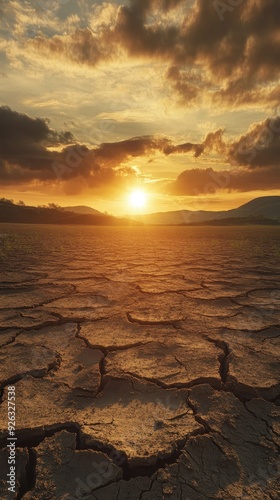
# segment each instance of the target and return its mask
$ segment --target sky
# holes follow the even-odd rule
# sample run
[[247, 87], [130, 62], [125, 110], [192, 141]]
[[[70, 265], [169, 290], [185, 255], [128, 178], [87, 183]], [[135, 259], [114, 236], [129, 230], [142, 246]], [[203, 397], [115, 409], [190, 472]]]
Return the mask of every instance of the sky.
[[236, 207], [258, 196], [280, 195], [279, 155], [280, 151], [280, 0], [140, 0], [97, 1], [81, 0], [0, 0], [0, 196], [34, 205], [54, 203], [64, 206], [85, 205], [117, 215], [127, 214], [139, 209], [131, 207], [131, 193], [137, 190], [146, 193], [146, 202], [141, 208], [142, 213], [183, 209], [200, 210], [222, 210]]

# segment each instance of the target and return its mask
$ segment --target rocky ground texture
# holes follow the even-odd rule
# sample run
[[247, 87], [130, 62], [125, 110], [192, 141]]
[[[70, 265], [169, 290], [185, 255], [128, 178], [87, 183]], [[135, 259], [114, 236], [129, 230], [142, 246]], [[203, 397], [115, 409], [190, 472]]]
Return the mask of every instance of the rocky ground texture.
[[[280, 495], [279, 447], [280, 443], [280, 385], [279, 378], [280, 310], [279, 269], [268, 245], [269, 238], [251, 233], [238, 239], [231, 228], [199, 228], [205, 234], [199, 238], [193, 228], [165, 228], [142, 235], [143, 228], [121, 229], [103, 228], [107, 235], [102, 238], [101, 227], [87, 235], [85, 227], [79, 236], [68, 227], [64, 235], [50, 228], [40, 236], [48, 239], [47, 243], [31, 240], [31, 229], [20, 229], [16, 235], [11, 228], [5, 236], [8, 241], [17, 242], [16, 251], [5, 252], [2, 263], [0, 297], [0, 499], [61, 500], [179, 500], [243, 499], [276, 500]], [[17, 451], [16, 464], [16, 494], [8, 493], [6, 483], [8, 470], [7, 431], [8, 388], [15, 386]], [[276, 227], [272, 236], [280, 239]], [[226, 239], [223, 233], [231, 231]]]

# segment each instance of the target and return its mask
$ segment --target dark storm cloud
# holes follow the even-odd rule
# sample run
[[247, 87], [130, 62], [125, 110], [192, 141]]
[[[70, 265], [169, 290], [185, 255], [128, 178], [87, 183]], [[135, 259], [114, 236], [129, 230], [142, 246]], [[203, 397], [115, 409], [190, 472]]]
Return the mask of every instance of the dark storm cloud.
[[127, 159], [130, 158], [148, 155], [156, 151], [162, 151], [170, 141], [166, 138], [162, 137], [143, 136], [145, 137], [138, 137], [115, 143], [105, 143], [100, 145], [94, 152], [94, 156], [97, 161], [101, 161], [111, 165], [116, 166]]
[[[34, 181], [49, 182], [63, 180], [67, 181], [77, 178], [82, 178], [91, 186], [117, 184], [124, 178], [136, 176], [135, 170], [121, 164], [131, 158], [149, 155], [156, 151], [162, 151], [169, 143], [168, 139], [163, 138], [145, 137], [134, 138], [116, 143], [106, 143], [91, 149], [77, 143], [70, 132], [57, 133], [49, 128], [47, 121], [37, 118], [32, 118], [14, 111], [7, 107], [1, 107], [0, 112], [0, 183], [10, 185]], [[58, 151], [52, 148], [59, 147]]]
[[179, 195], [190, 194], [199, 194], [226, 189], [244, 191], [256, 189], [272, 189], [280, 186], [279, 164], [280, 142], [280, 117], [269, 119], [254, 126], [250, 131], [235, 142], [225, 142], [222, 129], [209, 133], [201, 143], [189, 142], [175, 145], [172, 140], [166, 137], [156, 136], [137, 137], [114, 143], [104, 143], [91, 149], [77, 143], [70, 132], [57, 132], [49, 128], [48, 121], [18, 113], [4, 106], [0, 110], [0, 183], [7, 185], [13, 185], [34, 182], [57, 183], [62, 182], [71, 183], [77, 193], [83, 183], [92, 188], [102, 188], [104, 191], [120, 187], [130, 180], [135, 180], [138, 174], [134, 168], [126, 164], [129, 160], [139, 157], [148, 158], [158, 152], [165, 156], [191, 154], [195, 159], [205, 155], [217, 154], [232, 166], [229, 171], [217, 172], [212, 169], [194, 169], [183, 172], [167, 188], [170, 193]]
[[237, 168], [229, 170], [221, 170], [217, 171], [211, 168], [203, 169], [196, 168], [182, 172], [175, 181], [169, 184], [166, 189], [168, 194], [179, 196], [192, 196], [213, 194], [223, 190], [243, 192], [247, 192], [255, 190], [268, 190], [280, 188], [280, 170], [276, 165], [271, 167], [265, 167], [252, 170], [248, 168]]
[[[218, 151], [231, 166], [230, 170], [216, 171], [211, 168], [205, 169], [193, 169], [184, 171], [178, 176], [176, 180], [168, 185], [167, 189], [170, 194], [179, 195], [194, 195], [214, 193], [218, 191], [224, 190], [245, 192], [255, 190], [267, 190], [280, 188], [280, 117], [274, 117], [257, 124], [246, 134], [240, 137], [239, 140], [232, 143], [225, 143], [223, 139], [223, 132], [219, 131], [208, 135], [205, 140], [201, 145], [202, 152]], [[176, 146], [177, 153], [185, 149], [194, 150], [188, 145]]]
[[[105, 185], [119, 183], [120, 178], [135, 177], [136, 171], [125, 165], [128, 160], [138, 157], [148, 157], [159, 151], [164, 155], [192, 153], [196, 157], [207, 151], [217, 149], [222, 140], [222, 130], [209, 134], [201, 144], [189, 143], [176, 145], [168, 138], [151, 136], [137, 137], [114, 143], [104, 143], [91, 149], [77, 143], [69, 132], [58, 133], [50, 129], [47, 122], [39, 118], [35, 119], [3, 107], [0, 111], [0, 158], [2, 162], [0, 166], [0, 180], [6, 184], [12, 184], [36, 181], [54, 181], [62, 180], [67, 181], [77, 178], [82, 178], [90, 185]], [[60, 147], [58, 151], [54, 149], [55, 145]]]
[[52, 162], [58, 157], [58, 153], [48, 150], [47, 147], [55, 147], [68, 144], [74, 140], [72, 134], [69, 132], [58, 133], [49, 128], [47, 121], [39, 118], [35, 119], [23, 114], [18, 113], [7, 107], [0, 107], [0, 180], [5, 183], [9, 181], [14, 182], [18, 182], [32, 180], [37, 178], [44, 179], [49, 179], [48, 171], [51, 167]]
[[163, 150], [164, 154], [168, 155], [173, 154], [182, 154], [192, 152], [195, 158], [200, 157], [203, 153], [216, 152], [223, 155], [226, 151], [227, 147], [223, 139], [223, 131], [224, 130], [220, 129], [215, 132], [212, 132], [207, 135], [205, 139], [202, 143], [190, 143], [190, 142], [178, 145], [175, 145], [170, 142]]
[[91, 149], [78, 145], [65, 148], [61, 154], [59, 161], [54, 164], [53, 167], [57, 177], [66, 180], [70, 180], [74, 178], [82, 178], [87, 185], [91, 187], [104, 187], [104, 192], [108, 188], [116, 187], [127, 181], [135, 179], [137, 174], [135, 169], [124, 164], [129, 160], [138, 157], [148, 157], [158, 151], [162, 151], [165, 146], [170, 142], [167, 138], [149, 137], [138, 137], [115, 143], [105, 143]]
[[39, 36], [30, 42], [31, 45], [40, 51], [53, 56], [61, 56], [74, 62], [94, 66], [103, 60], [113, 59], [119, 49], [125, 49], [130, 55], [141, 56], [152, 56], [157, 54], [165, 57], [168, 53], [171, 58], [171, 52], [178, 35], [178, 30], [175, 26], [164, 28], [160, 24], [156, 27], [150, 28], [145, 26], [146, 18], [148, 14], [159, 8], [161, 12], [165, 12], [183, 2], [180, 0], [131, 0], [129, 6], [123, 5], [119, 7], [116, 20], [114, 26], [101, 26], [97, 32], [94, 32], [88, 27], [84, 29], [77, 29], [75, 33], [63, 36], [57, 35], [51, 37]]
[[[249, 0], [235, 3], [237, 7], [227, 10], [221, 20], [213, 1], [197, 0], [191, 15], [182, 24], [174, 54], [178, 65], [197, 65], [203, 72], [208, 72], [208, 81], [206, 85], [213, 84], [213, 94], [216, 99], [228, 99], [232, 104], [241, 102], [244, 97], [252, 100], [262, 97], [253, 93], [265, 84], [279, 78], [280, 61], [279, 57], [280, 41], [279, 35], [280, 23], [280, 4], [278, 0]], [[178, 91], [184, 96], [184, 83], [189, 84], [188, 74], [182, 75], [176, 81]], [[219, 2], [229, 4], [234, 2]], [[217, 84], [220, 88], [216, 91]], [[197, 88], [201, 88], [198, 83]]]
[[123, 46], [127, 50], [130, 55], [151, 56], [162, 56], [166, 58], [172, 58], [173, 51], [178, 41], [180, 33], [180, 28], [175, 25], [164, 25], [159, 22], [154, 22], [151, 26], [147, 25], [147, 16], [150, 14], [155, 14], [158, 16], [160, 12], [166, 12], [180, 4], [185, 3], [181, 0], [131, 0], [130, 5], [120, 7], [118, 16], [114, 32], [114, 36], [117, 42]]
[[279, 160], [280, 156], [280, 117], [266, 119], [265, 121], [257, 124], [246, 134], [242, 136], [228, 148], [228, 157], [231, 163], [235, 163], [239, 165], [244, 165], [249, 166], [252, 168], [276, 166], [280, 166]]
[[[232, 2], [225, 0], [219, 4], [229, 5], [221, 17], [216, 1], [197, 0], [191, 4], [188, 0], [131, 0], [129, 4], [120, 6], [114, 24], [110, 26], [102, 25], [95, 33], [88, 28], [77, 30], [74, 34], [49, 38], [45, 36], [38, 37], [29, 42], [40, 51], [53, 56], [60, 56], [80, 64], [95, 65], [100, 62], [115, 57], [121, 50], [125, 50], [129, 56], [154, 59], [160, 58], [171, 65], [165, 76], [180, 97], [180, 101], [186, 105], [199, 98], [201, 92], [212, 89], [211, 98], [233, 104], [247, 104], [261, 101], [263, 92], [267, 100], [275, 102], [280, 90], [275, 84], [279, 78], [280, 60], [279, 56], [280, 50], [280, 0], [248, 0], [240, 2]], [[180, 5], [181, 14], [176, 21], [167, 21], [163, 14]], [[264, 86], [269, 82], [274, 83], [274, 88], [269, 89]]]
[[71, 132], [66, 132], [58, 133], [50, 129], [47, 121], [39, 118], [34, 119], [24, 114], [13, 111], [8, 107], [2, 106], [4, 107], [0, 107], [0, 152], [4, 153], [12, 148], [14, 151], [18, 144], [20, 148], [31, 148], [35, 146], [55, 146], [59, 144], [66, 144], [74, 140]]

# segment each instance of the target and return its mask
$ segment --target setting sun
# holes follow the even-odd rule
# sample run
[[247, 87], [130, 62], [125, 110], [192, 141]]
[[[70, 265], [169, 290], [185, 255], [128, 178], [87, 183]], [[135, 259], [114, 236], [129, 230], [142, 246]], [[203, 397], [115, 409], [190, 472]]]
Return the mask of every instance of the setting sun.
[[129, 202], [130, 206], [136, 209], [140, 209], [146, 206], [147, 200], [147, 194], [142, 190], [140, 189], [136, 189], [132, 191], [129, 196]]

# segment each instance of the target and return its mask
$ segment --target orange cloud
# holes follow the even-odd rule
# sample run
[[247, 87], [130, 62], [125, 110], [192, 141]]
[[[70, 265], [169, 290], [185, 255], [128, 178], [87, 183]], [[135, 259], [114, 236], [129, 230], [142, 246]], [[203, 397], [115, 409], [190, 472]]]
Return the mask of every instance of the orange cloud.
[[[49, 58], [61, 58], [81, 65], [85, 64], [92, 66], [111, 60], [125, 53], [132, 58], [147, 58], [169, 64], [166, 78], [177, 95], [182, 105], [188, 106], [190, 102], [198, 102], [204, 96], [217, 102], [234, 106], [262, 102], [264, 98], [275, 104], [279, 98], [280, 40], [279, 34], [280, 24], [280, 4], [278, 0], [248, 0], [240, 3], [221, 19], [212, 1], [196, 0], [191, 8], [186, 0], [131, 0], [129, 4], [120, 6], [114, 20], [110, 16], [110, 23], [101, 23], [94, 31], [87, 27], [70, 34], [49, 36], [41, 35], [29, 40], [26, 46]], [[175, 17], [172, 22], [166, 22], [165, 13], [179, 6], [185, 15]]]
[[51, 129], [46, 121], [39, 118], [35, 119], [12, 110], [4, 106], [0, 110], [0, 180], [4, 186], [30, 183], [45, 183], [63, 185], [65, 192], [78, 192], [85, 187], [101, 191], [105, 194], [115, 189], [119, 190], [138, 179], [139, 171], [129, 165], [131, 159], [140, 157], [149, 159], [157, 152], [164, 156], [192, 154], [194, 158], [205, 157], [210, 159], [213, 153], [217, 154], [232, 167], [221, 172], [211, 169], [193, 169], [182, 172], [174, 182], [168, 184], [166, 189], [170, 194], [183, 195], [205, 194], [222, 190], [235, 190], [242, 191], [274, 189], [280, 187], [279, 165], [280, 145], [280, 118], [269, 119], [257, 124], [235, 142], [224, 141], [224, 130], [209, 133], [201, 143], [188, 142], [176, 145], [170, 138], [159, 136], [145, 136], [131, 138], [120, 142], [104, 143], [91, 149], [77, 142], [70, 132], [57, 132]]

